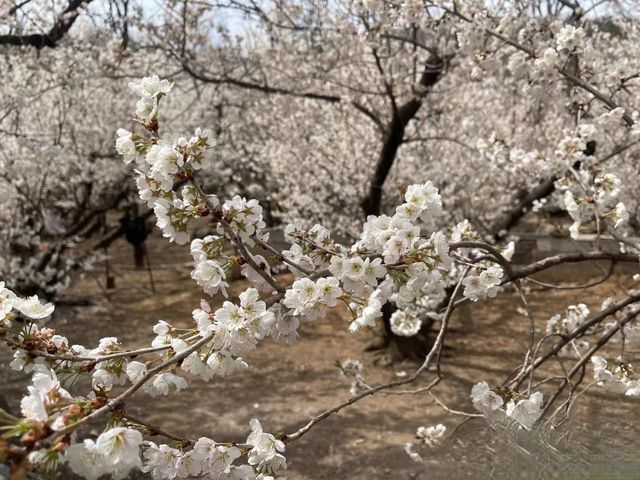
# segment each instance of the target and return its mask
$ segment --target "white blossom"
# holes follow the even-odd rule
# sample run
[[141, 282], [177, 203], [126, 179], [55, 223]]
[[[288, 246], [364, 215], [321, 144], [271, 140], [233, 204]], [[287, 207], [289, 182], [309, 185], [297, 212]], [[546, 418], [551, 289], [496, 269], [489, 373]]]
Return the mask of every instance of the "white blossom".
[[492, 391], [486, 382], [481, 382], [474, 385], [471, 392], [472, 403], [477, 410], [486, 415], [490, 415], [502, 407], [504, 403], [504, 401], [501, 396]]
[[259, 471], [263, 471], [269, 473], [274, 473], [286, 469], [286, 461], [284, 457], [280, 452], [284, 452], [285, 446], [283, 442], [277, 439], [272, 435], [264, 432], [260, 423], [257, 419], [250, 420], [251, 433], [245, 442], [253, 447], [249, 452], [248, 461], [249, 465], [255, 466]]
[[422, 426], [417, 429], [416, 436], [422, 440], [426, 444], [431, 447], [435, 446], [442, 442], [444, 435], [446, 431], [446, 427], [441, 424], [436, 424], [438, 425], [426, 427]]
[[584, 30], [580, 27], [575, 27], [571, 25], [565, 25], [556, 36], [556, 45], [559, 50], [568, 50], [570, 51], [581, 48], [585, 34]]
[[415, 335], [419, 332], [422, 323], [419, 318], [412, 316], [401, 310], [397, 310], [390, 316], [390, 324], [392, 332], [397, 335], [409, 337]]
[[528, 398], [520, 400], [510, 400], [506, 407], [506, 415], [519, 423], [522, 427], [528, 430], [532, 428], [536, 421], [539, 419], [543, 412], [543, 395], [539, 392], [535, 392]]
[[54, 312], [54, 305], [50, 303], [44, 304], [41, 303], [37, 296], [34, 295], [25, 299], [16, 299], [14, 306], [21, 313], [29, 318], [37, 320], [49, 317]]
[[191, 276], [205, 292], [210, 295], [214, 295], [220, 291], [227, 297], [226, 289], [229, 285], [226, 280], [226, 274], [223, 268], [214, 260], [205, 260], [197, 263], [195, 269], [192, 271]]
[[163, 372], [154, 376], [152, 381], [144, 384], [143, 389], [146, 392], [155, 397], [160, 395], [167, 396], [172, 391], [178, 392], [188, 387], [186, 380], [184, 378], [169, 372]]
[[156, 97], [160, 94], [166, 94], [170, 92], [174, 84], [165, 79], [160, 80], [157, 74], [149, 77], [145, 77], [138, 81], [130, 82], [129, 87], [133, 92], [142, 97]]

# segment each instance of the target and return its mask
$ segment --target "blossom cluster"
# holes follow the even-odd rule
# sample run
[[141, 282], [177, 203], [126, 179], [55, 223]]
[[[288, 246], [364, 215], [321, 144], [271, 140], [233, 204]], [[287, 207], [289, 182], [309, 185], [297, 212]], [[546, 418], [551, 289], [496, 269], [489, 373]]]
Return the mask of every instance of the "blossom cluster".
[[[53, 305], [40, 303], [36, 297], [20, 298], [1, 284], [0, 293], [3, 328], [10, 329], [21, 315], [29, 320], [28, 328], [17, 337], [23, 344], [69, 358], [66, 362], [54, 362], [51, 366], [41, 357], [30, 358], [25, 350], [17, 348], [12, 368], [35, 372], [31, 384], [21, 402], [21, 412], [27, 425], [46, 425], [53, 431], [62, 430], [105, 402], [105, 395], [115, 387], [129, 380], [134, 384], [144, 381], [142, 388], [151, 395], [165, 395], [187, 387], [186, 379], [171, 372], [162, 372], [145, 379], [148, 369], [147, 364], [117, 356], [121, 349], [116, 338], [110, 337], [100, 340], [98, 347], [91, 350], [79, 345], [68, 347], [68, 339], [37, 325], [53, 313]], [[105, 430], [95, 441], [90, 439], [68, 445], [57, 462], [66, 462], [75, 473], [91, 480], [109, 474], [115, 479], [127, 478], [132, 468], [152, 472], [154, 478], [165, 479], [216, 473], [216, 478], [243, 479], [249, 478], [266, 479], [287, 467], [283, 455], [284, 444], [272, 435], [264, 432], [256, 419], [251, 422], [252, 432], [246, 442], [251, 446], [243, 451], [235, 446], [218, 444], [202, 437], [186, 455], [174, 448], [143, 441], [141, 433], [134, 428], [116, 427]], [[273, 319], [266, 310], [255, 289], [249, 289], [240, 295], [240, 306], [227, 302], [212, 314], [206, 302], [194, 314], [199, 335], [211, 339], [211, 349], [204, 359], [196, 350], [184, 359], [180, 368], [186, 372], [208, 380], [215, 375], [224, 376], [246, 368], [246, 363], [234, 356], [253, 347], [265, 334]], [[62, 366], [73, 367], [74, 356], [100, 358], [115, 354], [117, 359], [101, 361], [92, 373], [92, 391], [87, 397], [73, 396], [58, 379], [55, 371]], [[178, 355], [189, 347], [187, 341], [177, 336], [174, 327], [161, 320], [152, 328], [156, 336], [152, 343], [153, 348], [165, 346]], [[248, 455], [248, 465], [233, 467], [232, 462], [244, 454]], [[34, 461], [44, 452], [34, 451]], [[139, 453], [142, 448], [145, 459], [144, 466]]]
[[64, 461], [74, 473], [88, 480], [96, 480], [109, 473], [114, 480], [120, 480], [128, 478], [132, 469], [142, 469], [142, 462], [140, 456], [140, 451], [143, 441], [142, 435], [138, 430], [122, 427], [116, 427], [106, 430], [100, 434], [96, 440], [86, 439], [81, 443], [72, 444], [65, 450]]
[[343, 377], [351, 379], [350, 394], [355, 395], [368, 388], [364, 375], [364, 366], [359, 360], [351, 359], [348, 359], [338, 362], [337, 366], [340, 370], [340, 373]]
[[[576, 305], [571, 305], [566, 308], [565, 318], [558, 314], [554, 315], [547, 321], [546, 334], [554, 334], [565, 335], [573, 333], [577, 329], [586, 321], [590, 314], [590, 309], [583, 303]], [[563, 347], [562, 352], [576, 355], [579, 357], [588, 350], [590, 345], [585, 339], [573, 339], [570, 344]]]
[[498, 292], [498, 288], [501, 282], [503, 275], [503, 271], [501, 267], [496, 266], [492, 266], [480, 272], [480, 275], [472, 275], [465, 277], [461, 284], [465, 287], [463, 292], [464, 296], [473, 301], [475, 301], [489, 297], [495, 297]]
[[543, 412], [543, 395], [539, 392], [535, 392], [529, 395], [522, 395], [516, 392], [497, 389], [491, 389], [486, 382], [482, 382], [473, 386], [471, 393], [471, 399], [474, 407], [491, 421], [513, 420], [523, 428], [529, 431], [541, 416]]
[[[421, 443], [430, 447], [434, 447], [442, 443], [447, 429], [443, 424], [436, 424], [438, 425], [428, 427], [422, 426], [418, 427], [415, 435], [421, 442]], [[412, 442], [407, 442], [404, 447], [405, 452], [413, 461], [421, 463], [425, 461], [420, 454], [416, 451], [416, 445]]]
[[619, 200], [621, 180], [614, 174], [608, 173], [601, 176], [591, 176], [588, 171], [581, 171], [581, 175], [576, 182], [572, 182], [568, 179], [561, 183], [565, 191], [563, 199], [566, 210], [573, 222], [569, 229], [572, 238], [577, 238], [583, 223], [595, 222], [598, 233], [612, 229], [614, 233], [626, 225], [630, 217], [626, 204]]
[[[144, 452], [145, 462], [144, 471], [151, 473], [152, 478], [159, 480], [170, 480], [176, 478], [204, 477], [228, 480], [270, 480], [287, 468], [286, 461], [282, 453], [285, 449], [284, 443], [271, 434], [264, 432], [259, 421], [255, 419], [250, 421], [251, 432], [246, 441], [247, 447], [240, 448], [234, 444], [218, 443], [208, 437], [201, 437], [194, 444], [192, 448], [186, 451], [172, 447], [166, 444], [159, 445], [148, 441]], [[244, 455], [248, 455], [248, 464], [234, 466], [234, 462]]]
[[598, 385], [606, 388], [614, 392], [622, 393], [628, 396], [640, 396], [640, 376], [634, 370], [632, 366], [621, 358], [617, 358], [609, 364], [603, 357], [598, 356], [594, 356], [590, 358], [594, 366], [594, 379]]
[[[153, 209], [157, 219], [157, 224], [164, 236], [179, 244], [185, 244], [190, 238], [188, 226], [192, 219], [209, 213], [206, 206], [198, 202], [195, 187], [186, 186], [179, 197], [174, 191], [174, 183], [210, 166], [210, 152], [213, 142], [213, 135], [211, 131], [198, 129], [191, 138], [180, 137], [171, 142], [166, 142], [157, 136], [159, 117], [158, 111], [160, 100], [171, 91], [173, 84], [156, 76], [151, 76], [129, 84], [129, 88], [141, 97], [136, 108], [137, 121], [153, 134], [149, 139], [122, 129], [117, 131], [116, 149], [126, 163], [135, 163], [136, 181], [140, 196]], [[205, 200], [208, 205], [218, 205], [217, 197], [211, 195]]]

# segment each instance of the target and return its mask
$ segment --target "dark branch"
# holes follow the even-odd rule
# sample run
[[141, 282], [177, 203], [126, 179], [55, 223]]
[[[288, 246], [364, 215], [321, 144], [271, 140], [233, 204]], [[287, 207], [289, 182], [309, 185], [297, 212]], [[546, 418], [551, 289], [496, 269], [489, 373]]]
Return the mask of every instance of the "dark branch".
[[397, 152], [404, 139], [405, 128], [415, 116], [423, 104], [424, 97], [431, 87], [437, 83], [445, 69], [446, 61], [437, 57], [433, 57], [428, 60], [418, 85], [424, 90], [404, 104], [394, 109], [394, 114], [386, 133], [383, 145], [370, 186], [368, 195], [361, 203], [365, 216], [372, 215], [379, 215], [381, 210], [382, 192], [384, 184], [396, 158]]
[[71, 28], [75, 22], [79, 14], [79, 8], [93, 0], [71, 0], [50, 30], [46, 33], [22, 35], [0, 35], [0, 45], [31, 46], [37, 49], [47, 48], [55, 48], [61, 40]]
[[[317, 100], [333, 103], [338, 103], [343, 100], [340, 96], [311, 92], [300, 92], [279, 87], [274, 87], [267, 85], [225, 76], [223, 77], [212, 77], [200, 72], [197, 72], [187, 64], [183, 62], [183, 68], [189, 75], [196, 79], [206, 83], [225, 85], [229, 85], [244, 89], [257, 91], [268, 94], [282, 95], [308, 99]], [[379, 130], [385, 130], [381, 121], [374, 113], [358, 102], [350, 101], [351, 105], [366, 116], [375, 123]]]

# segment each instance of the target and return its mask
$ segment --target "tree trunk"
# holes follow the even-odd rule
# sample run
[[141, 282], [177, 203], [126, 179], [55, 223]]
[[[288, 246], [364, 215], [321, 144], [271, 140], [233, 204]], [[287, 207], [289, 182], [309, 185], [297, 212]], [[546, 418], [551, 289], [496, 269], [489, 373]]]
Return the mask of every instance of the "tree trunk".
[[[392, 167], [397, 155], [397, 151], [404, 141], [404, 133], [407, 125], [415, 116], [421, 107], [424, 99], [430, 88], [438, 82], [445, 68], [445, 63], [441, 58], [433, 57], [428, 60], [426, 64], [420, 80], [420, 85], [423, 89], [422, 93], [394, 110], [392, 119], [385, 131], [383, 145], [376, 166], [367, 197], [362, 200], [361, 205], [365, 218], [371, 215], [380, 215], [384, 183]], [[391, 331], [390, 318], [396, 308], [393, 304], [386, 304], [383, 308], [384, 336], [382, 342], [373, 348], [387, 348], [393, 360], [412, 359], [422, 359], [429, 349], [428, 337], [433, 321], [429, 319], [424, 319], [422, 328], [417, 335], [410, 337], [397, 336]]]
[[390, 318], [393, 312], [397, 310], [395, 304], [388, 303], [383, 306], [384, 335], [382, 347], [387, 349], [393, 361], [400, 361], [405, 359], [418, 361], [423, 359], [428, 353], [431, 347], [430, 335], [432, 328], [433, 320], [429, 318], [422, 319], [422, 324], [421, 328], [417, 334], [410, 337], [398, 336], [391, 331]]
[[136, 268], [140, 269], [144, 268], [145, 264], [145, 255], [144, 244], [137, 244], [135, 245], [134, 246], [134, 263]]

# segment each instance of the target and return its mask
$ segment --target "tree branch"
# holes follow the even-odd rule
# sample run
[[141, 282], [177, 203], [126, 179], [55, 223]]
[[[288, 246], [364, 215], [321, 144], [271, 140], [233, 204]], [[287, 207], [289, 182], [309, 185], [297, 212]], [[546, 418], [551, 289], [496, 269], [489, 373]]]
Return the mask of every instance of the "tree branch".
[[80, 7], [93, 1], [94, 0], [71, 0], [68, 5], [58, 18], [50, 30], [45, 33], [21, 35], [0, 35], [0, 45], [31, 46], [37, 49], [47, 48], [55, 48], [60, 40], [64, 37], [71, 28], [79, 15], [79, 11]]

